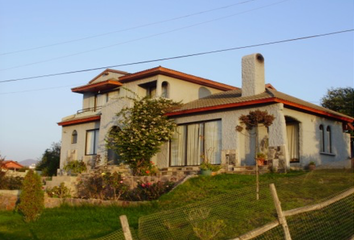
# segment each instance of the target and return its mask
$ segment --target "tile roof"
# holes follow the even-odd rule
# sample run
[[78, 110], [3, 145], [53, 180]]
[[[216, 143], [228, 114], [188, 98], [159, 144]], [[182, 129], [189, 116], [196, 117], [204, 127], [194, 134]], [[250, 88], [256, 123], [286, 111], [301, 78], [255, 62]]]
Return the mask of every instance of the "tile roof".
[[256, 105], [270, 103], [282, 103], [287, 106], [306, 111], [335, 118], [349, 122], [353, 122], [354, 118], [348, 116], [317, 105], [313, 104], [278, 91], [273, 88], [275, 87], [267, 87], [265, 92], [253, 96], [241, 97], [242, 91], [241, 89], [232, 90], [214, 94], [204, 98], [200, 99], [184, 104], [181, 108], [177, 109], [167, 115], [171, 116], [175, 116], [194, 113], [233, 108]]

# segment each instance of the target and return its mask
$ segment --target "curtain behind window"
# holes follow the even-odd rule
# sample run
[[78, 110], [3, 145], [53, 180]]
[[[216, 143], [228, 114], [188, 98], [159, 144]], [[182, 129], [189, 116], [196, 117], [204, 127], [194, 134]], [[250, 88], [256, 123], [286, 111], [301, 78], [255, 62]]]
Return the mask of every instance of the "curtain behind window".
[[201, 156], [203, 153], [203, 124], [189, 124], [188, 127], [187, 152], [187, 165], [200, 165], [201, 161]]
[[186, 127], [184, 126], [178, 126], [175, 133], [174, 134], [171, 143], [171, 166], [184, 166], [185, 151], [185, 147], [186, 131]]
[[221, 121], [214, 121], [212, 122], [206, 122], [205, 124], [204, 141], [205, 151], [205, 155], [208, 159], [210, 163], [215, 164], [220, 164], [221, 162], [221, 143], [222, 145], [221, 138]]
[[288, 144], [288, 149], [290, 160], [291, 162], [295, 162], [299, 161], [299, 151], [298, 146], [299, 140], [298, 131], [299, 133], [298, 125], [296, 124], [289, 124], [291, 125], [286, 125], [287, 136]]

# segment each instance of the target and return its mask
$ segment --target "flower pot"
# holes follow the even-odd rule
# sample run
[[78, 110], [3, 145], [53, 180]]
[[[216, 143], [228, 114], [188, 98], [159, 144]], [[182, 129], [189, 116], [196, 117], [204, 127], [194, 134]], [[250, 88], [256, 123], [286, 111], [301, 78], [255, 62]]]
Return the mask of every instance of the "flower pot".
[[200, 174], [203, 176], [211, 176], [212, 175], [212, 171], [208, 169], [205, 170], [201, 169]]
[[308, 167], [309, 171], [312, 171], [316, 169], [316, 165], [312, 164], [309, 164]]
[[264, 165], [264, 161], [266, 160], [262, 159], [257, 159], [257, 162], [258, 166], [263, 166]]

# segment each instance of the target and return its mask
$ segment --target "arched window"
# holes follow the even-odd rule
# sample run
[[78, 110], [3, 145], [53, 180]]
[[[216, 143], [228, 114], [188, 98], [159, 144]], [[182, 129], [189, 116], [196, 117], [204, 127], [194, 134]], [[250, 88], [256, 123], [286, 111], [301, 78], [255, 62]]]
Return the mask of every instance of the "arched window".
[[77, 142], [78, 135], [76, 130], [75, 129], [72, 133], [71, 139], [71, 143], [74, 144], [78, 143]]
[[[116, 149], [107, 149], [107, 163], [110, 165], [118, 165], [120, 162], [119, 156], [116, 151]], [[115, 134], [120, 131], [120, 128], [117, 126], [113, 126], [109, 132], [108, 139], [106, 140], [113, 142], [115, 137], [116, 137]]]
[[162, 81], [162, 92], [161, 96], [165, 98], [169, 98], [169, 86], [168, 82], [164, 81], [163, 83]]
[[320, 152], [325, 152], [325, 141], [324, 132], [324, 128], [322, 124], [319, 126], [320, 134]]
[[200, 87], [198, 93], [198, 97], [199, 99], [202, 98], [206, 97], [210, 95], [211, 95], [211, 91], [208, 89], [204, 87]]
[[332, 153], [332, 140], [331, 131], [331, 127], [329, 126], [327, 126], [326, 131], [326, 139], [327, 141], [326, 148], [327, 146], [326, 150], [328, 153]]

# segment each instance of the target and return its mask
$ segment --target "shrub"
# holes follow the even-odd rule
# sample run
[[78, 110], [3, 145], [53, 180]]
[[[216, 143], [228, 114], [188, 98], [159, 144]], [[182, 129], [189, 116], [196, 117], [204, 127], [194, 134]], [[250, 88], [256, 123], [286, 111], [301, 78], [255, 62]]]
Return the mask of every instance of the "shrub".
[[23, 178], [18, 176], [15, 177], [11, 176], [5, 176], [5, 174], [1, 174], [0, 172], [0, 189], [7, 190], [14, 190], [21, 189], [22, 187]]
[[56, 186], [52, 188], [48, 188], [46, 189], [46, 193], [47, 193], [49, 197], [56, 198], [67, 198], [71, 197], [70, 193], [70, 189], [67, 188], [64, 183], [62, 183], [58, 186]]
[[80, 198], [94, 198], [106, 200], [110, 199], [111, 200], [117, 200], [121, 198], [128, 190], [128, 186], [124, 182], [121, 174], [116, 172], [112, 173], [98, 170], [93, 173], [89, 176], [84, 178], [79, 182], [78, 187], [78, 193]]
[[148, 182], [140, 183], [136, 186], [138, 187], [131, 191], [129, 195], [131, 200], [139, 201], [154, 200], [159, 198], [163, 194], [168, 192], [173, 188], [174, 184], [173, 182], [163, 182], [159, 181], [155, 183]]
[[83, 172], [87, 170], [87, 166], [86, 165], [83, 161], [75, 160], [69, 160], [64, 167], [64, 170], [71, 173], [76, 174], [82, 173]]
[[23, 186], [22, 191], [20, 195], [20, 203], [18, 207], [19, 211], [24, 215], [24, 220], [27, 222], [35, 221], [40, 215], [44, 208], [44, 193], [41, 188], [42, 186], [40, 176], [35, 173], [31, 170], [26, 174], [23, 182]]

